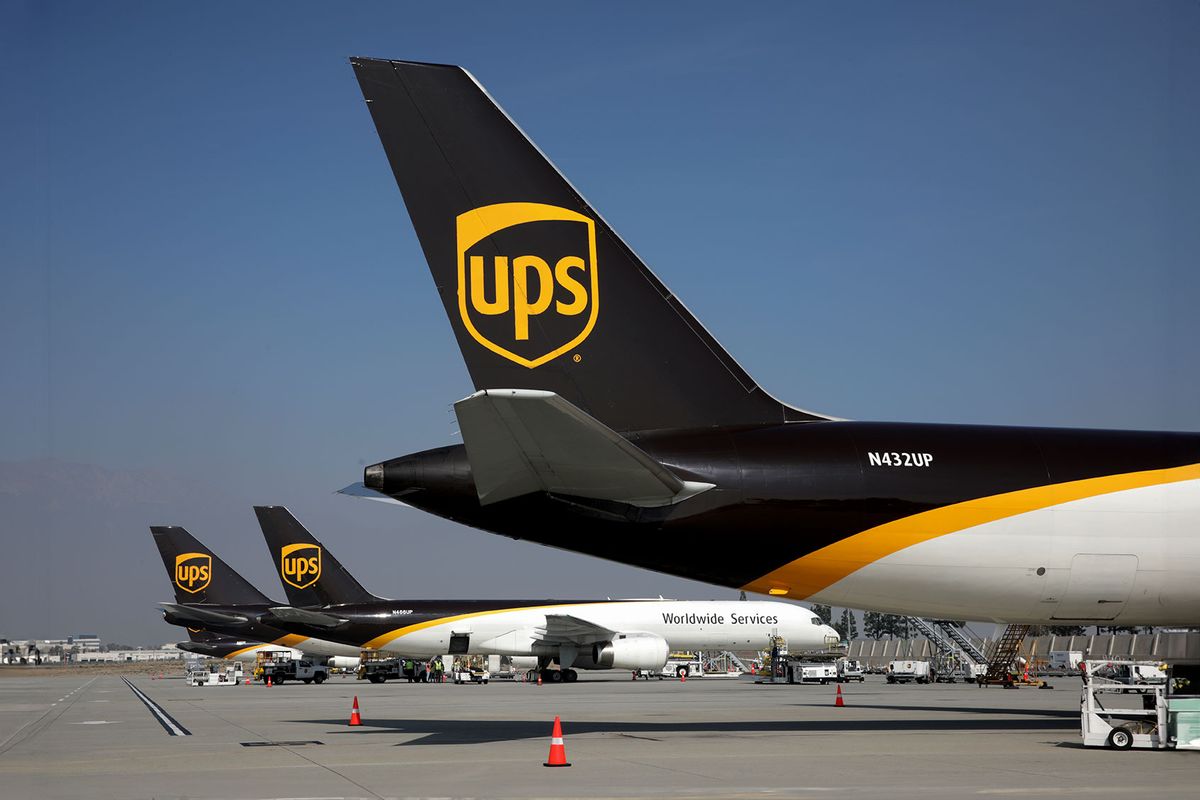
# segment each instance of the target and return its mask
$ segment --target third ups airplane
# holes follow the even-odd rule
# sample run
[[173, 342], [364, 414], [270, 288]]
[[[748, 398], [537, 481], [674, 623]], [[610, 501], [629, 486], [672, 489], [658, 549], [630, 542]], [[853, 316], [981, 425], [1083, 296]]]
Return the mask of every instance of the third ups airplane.
[[731, 357], [465, 69], [455, 66], [353, 58], [355, 72], [476, 391], [454, 405], [464, 442], [367, 466], [360, 493], [375, 493], [480, 529], [667, 573], [767, 595], [931, 617], [1004, 621], [1186, 625], [1200, 621], [1200, 434], [847, 421], [793, 407], [772, 397]]

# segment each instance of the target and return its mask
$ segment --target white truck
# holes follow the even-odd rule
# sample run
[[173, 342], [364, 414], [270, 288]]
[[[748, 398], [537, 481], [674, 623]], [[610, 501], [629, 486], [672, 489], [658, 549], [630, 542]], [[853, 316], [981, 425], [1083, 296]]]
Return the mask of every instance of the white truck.
[[922, 684], [932, 683], [932, 670], [929, 662], [921, 660], [894, 660], [889, 663], [886, 673], [886, 680], [888, 684], [915, 682]]
[[818, 683], [822, 685], [839, 681], [837, 665], [833, 662], [816, 662], [788, 661], [787, 666], [787, 683]]
[[1050, 651], [1048, 655], [1048, 660], [1047, 667], [1050, 671], [1064, 674], [1074, 672], [1078, 672], [1080, 663], [1084, 661], [1084, 654], [1080, 651], [1069, 651], [1062, 650], [1058, 651]]
[[849, 682], [853, 681], [864, 682], [865, 678], [865, 669], [860, 661], [849, 659], [839, 659], [836, 663], [837, 680], [840, 682]]
[[322, 664], [316, 664], [306, 659], [297, 659], [292, 657], [289, 651], [261, 651], [258, 656], [254, 672], [255, 676], [265, 685], [269, 680], [272, 684], [277, 685], [290, 681], [298, 681], [308, 684], [314, 683], [321, 684], [328, 678], [329, 670]]

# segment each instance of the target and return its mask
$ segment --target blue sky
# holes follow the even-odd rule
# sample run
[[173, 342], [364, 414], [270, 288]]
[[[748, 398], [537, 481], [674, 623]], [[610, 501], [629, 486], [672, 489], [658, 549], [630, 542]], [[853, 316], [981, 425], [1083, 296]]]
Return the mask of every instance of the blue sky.
[[[347, 60], [353, 54], [465, 64], [675, 292], [769, 391], [799, 406], [848, 418], [1200, 430], [1200, 322], [1193, 308], [1200, 293], [1200, 102], [1200, 6], [1193, 2], [644, 4], [299, 4], [7, 3], [1, 28], [0, 269], [0, 461], [92, 464], [116, 474], [155, 475], [194, 489], [196, 519], [145, 519], [189, 525], [253, 577], [271, 580], [248, 502], [285, 503], [327, 528], [314, 530], [382, 594], [666, 593], [724, 597], [721, 591], [471, 532], [434, 519], [330, 496], [370, 462], [453, 441], [449, 404], [472, 390]], [[42, 583], [60, 568], [44, 539], [89, 540], [66, 511], [32, 536], [7, 524], [0, 535], [39, 566], [5, 591], [33, 592], [57, 611], [44, 624], [72, 624]], [[152, 597], [165, 599], [166, 580], [116, 560], [110, 567]], [[129, 531], [129, 553], [150, 548], [145, 527]], [[44, 502], [70, 505], [71, 485], [61, 485]]]

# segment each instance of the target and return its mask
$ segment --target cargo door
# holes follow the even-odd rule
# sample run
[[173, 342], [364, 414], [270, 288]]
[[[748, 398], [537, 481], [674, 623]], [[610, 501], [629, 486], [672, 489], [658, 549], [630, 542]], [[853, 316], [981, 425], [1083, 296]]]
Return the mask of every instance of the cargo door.
[[1067, 589], [1051, 618], [1063, 620], [1112, 620], [1121, 613], [1131, 592], [1136, 575], [1138, 564], [1137, 556], [1129, 554], [1116, 555], [1108, 554], [1076, 554], [1072, 560]]

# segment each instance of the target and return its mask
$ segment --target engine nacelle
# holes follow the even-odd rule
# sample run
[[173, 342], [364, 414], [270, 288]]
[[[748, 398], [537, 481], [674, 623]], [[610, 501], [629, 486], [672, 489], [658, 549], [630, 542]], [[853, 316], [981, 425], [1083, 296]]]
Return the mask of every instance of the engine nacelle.
[[353, 670], [358, 668], [361, 664], [359, 657], [345, 656], [331, 656], [325, 660], [326, 666], [345, 670]]
[[653, 633], [631, 633], [619, 635], [611, 641], [594, 644], [591, 653], [595, 669], [659, 670], [667, 663], [669, 652], [669, 646], [665, 639]]

